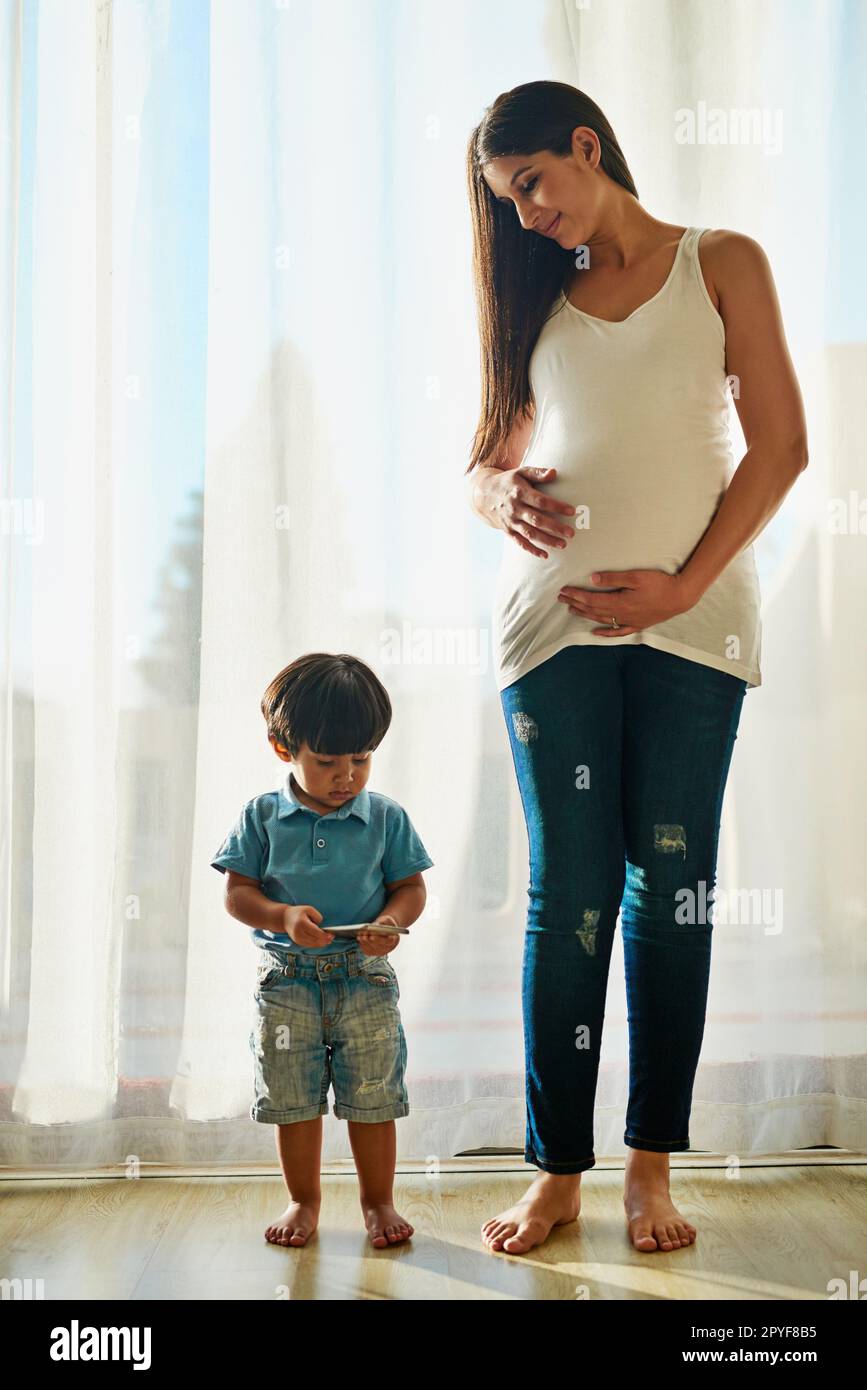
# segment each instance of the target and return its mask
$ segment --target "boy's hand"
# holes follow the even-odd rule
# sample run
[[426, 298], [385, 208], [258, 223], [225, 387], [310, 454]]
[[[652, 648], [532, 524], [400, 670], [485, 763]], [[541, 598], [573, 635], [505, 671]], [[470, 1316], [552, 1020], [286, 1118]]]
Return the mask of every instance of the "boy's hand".
[[328, 944], [334, 940], [333, 934], [320, 929], [317, 923], [322, 921], [322, 915], [313, 905], [287, 905], [284, 910], [283, 920], [285, 933], [299, 946], [319, 947]]
[[[378, 956], [385, 955], [401, 942], [400, 933], [385, 935], [374, 933], [360, 932], [356, 938], [360, 949], [365, 955]], [[388, 915], [381, 915], [374, 919], [375, 924], [392, 925], [397, 925], [395, 919]]]

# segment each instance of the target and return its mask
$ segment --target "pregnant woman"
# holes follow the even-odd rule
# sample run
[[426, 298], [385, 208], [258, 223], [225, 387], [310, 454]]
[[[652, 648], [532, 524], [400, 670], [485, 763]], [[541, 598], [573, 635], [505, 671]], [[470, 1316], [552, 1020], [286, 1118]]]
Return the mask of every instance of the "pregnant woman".
[[[760, 684], [760, 597], [752, 545], [808, 461], [804, 414], [767, 258], [757, 242], [736, 232], [670, 225], [645, 212], [612, 128], [595, 102], [569, 85], [541, 80], [497, 97], [469, 141], [468, 168], [482, 355], [482, 411], [469, 466], [473, 510], [506, 535], [494, 612], [498, 684], [527, 826], [531, 869], [522, 981], [527, 1113], [525, 1159], [540, 1170], [521, 1200], [481, 1227], [487, 1248], [522, 1254], [579, 1214], [581, 1173], [595, 1165], [593, 1116], [610, 955], [620, 913], [628, 1005], [629, 1066], [624, 1203], [630, 1240], [638, 1251], [670, 1250], [693, 1243], [697, 1232], [670, 1200], [669, 1154], [688, 1149], [693, 1084], [703, 1038], [711, 952], [712, 906], [722, 802], [744, 694]], [[729, 383], [748, 447], [734, 474], [728, 426]]]

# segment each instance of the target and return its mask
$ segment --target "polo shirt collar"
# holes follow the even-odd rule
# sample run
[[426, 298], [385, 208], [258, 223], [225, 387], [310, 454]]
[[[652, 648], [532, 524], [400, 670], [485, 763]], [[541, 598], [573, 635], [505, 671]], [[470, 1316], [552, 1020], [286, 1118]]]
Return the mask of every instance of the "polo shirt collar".
[[[292, 773], [288, 770], [281, 784], [278, 811], [278, 818], [284, 818], [298, 811], [305, 811], [315, 815], [319, 814], [299, 801], [292, 787]], [[330, 813], [321, 813], [321, 815], [332, 815], [336, 818], [346, 818], [350, 815], [355, 815], [365, 823], [369, 822], [370, 808], [370, 796], [367, 788], [363, 788], [357, 795], [341, 805], [338, 809]]]

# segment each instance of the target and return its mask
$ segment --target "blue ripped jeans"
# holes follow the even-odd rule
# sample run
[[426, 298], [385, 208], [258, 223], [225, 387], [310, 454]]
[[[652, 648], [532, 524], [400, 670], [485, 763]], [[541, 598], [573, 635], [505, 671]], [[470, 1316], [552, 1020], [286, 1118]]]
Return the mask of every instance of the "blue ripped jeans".
[[628, 1147], [663, 1152], [688, 1150], [692, 1090], [703, 1037], [711, 953], [712, 901], [723, 796], [747, 682], [733, 675], [642, 644], [568, 646], [500, 692], [526, 821], [530, 855], [529, 905], [524, 946], [522, 989], [526, 1075], [526, 1161], [550, 1173], [578, 1173], [595, 1165], [593, 1117], [610, 957], [620, 911], [629, 1025], [629, 1094], [624, 1141]]

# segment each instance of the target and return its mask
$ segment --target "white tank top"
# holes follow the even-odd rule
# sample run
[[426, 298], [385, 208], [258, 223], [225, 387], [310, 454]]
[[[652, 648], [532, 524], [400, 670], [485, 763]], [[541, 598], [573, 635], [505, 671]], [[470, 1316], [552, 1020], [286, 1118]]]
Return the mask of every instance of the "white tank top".
[[561, 293], [541, 331], [530, 359], [529, 374], [536, 401], [534, 426], [522, 465], [557, 468], [557, 478], [539, 489], [580, 509], [574, 518], [562, 514], [558, 520], [577, 527], [564, 548], [548, 547], [548, 560], [528, 553], [505, 535], [494, 608], [494, 648], [498, 687], [500, 691], [566, 646], [644, 644], [745, 679], [749, 688], [760, 686], [761, 600], [752, 544], [740, 552], [689, 611], [624, 638], [592, 636], [592, 628], [603, 624], [572, 613], [556, 597], [564, 583], [594, 589], [589, 577], [595, 570], [658, 569], [673, 575], [681, 568], [713, 518], [735, 468], [728, 426], [724, 323], [707, 293], [696, 249], [704, 228], [688, 227], [681, 238], [669, 278], [659, 291], [621, 322], [610, 322], [576, 309]]

